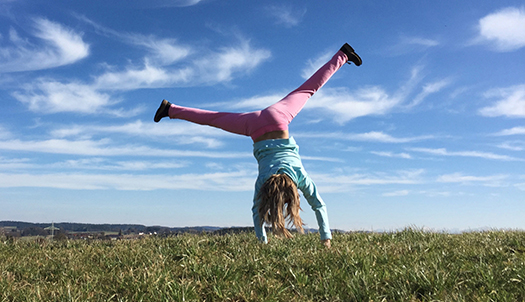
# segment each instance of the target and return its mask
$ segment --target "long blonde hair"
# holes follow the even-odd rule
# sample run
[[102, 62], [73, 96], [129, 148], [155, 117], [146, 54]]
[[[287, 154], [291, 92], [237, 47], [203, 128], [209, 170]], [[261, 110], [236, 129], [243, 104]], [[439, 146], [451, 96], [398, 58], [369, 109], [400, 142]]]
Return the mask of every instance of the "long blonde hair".
[[274, 174], [263, 184], [258, 194], [258, 198], [260, 202], [258, 211], [262, 224], [266, 223], [272, 226], [272, 231], [278, 235], [283, 235], [289, 239], [293, 236], [286, 227], [286, 219], [289, 225], [294, 225], [299, 232], [304, 233], [303, 224], [300, 214], [300, 197], [295, 183], [285, 174]]

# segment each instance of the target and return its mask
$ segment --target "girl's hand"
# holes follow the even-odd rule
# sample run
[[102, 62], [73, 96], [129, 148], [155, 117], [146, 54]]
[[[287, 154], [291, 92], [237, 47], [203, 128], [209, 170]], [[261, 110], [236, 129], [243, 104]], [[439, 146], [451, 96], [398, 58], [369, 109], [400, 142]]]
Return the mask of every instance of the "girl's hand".
[[329, 239], [325, 239], [327, 240], [322, 240], [323, 245], [328, 249], [332, 248], [331, 247], [331, 240]]

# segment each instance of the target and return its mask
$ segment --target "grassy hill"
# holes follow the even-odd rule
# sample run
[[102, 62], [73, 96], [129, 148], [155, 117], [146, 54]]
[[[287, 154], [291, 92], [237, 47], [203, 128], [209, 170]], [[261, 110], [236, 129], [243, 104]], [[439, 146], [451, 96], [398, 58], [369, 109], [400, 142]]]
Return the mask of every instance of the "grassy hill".
[[494, 231], [453, 234], [424, 232], [419, 230], [408, 229], [403, 231], [390, 233], [369, 233], [335, 234], [332, 249], [328, 250], [322, 246], [316, 234], [299, 235], [289, 240], [272, 237], [268, 245], [258, 243], [253, 233], [245, 233], [224, 235], [188, 234], [165, 238], [151, 237], [141, 240], [35, 242], [0, 240], [0, 301], [437, 301], [525, 301], [525, 232]]

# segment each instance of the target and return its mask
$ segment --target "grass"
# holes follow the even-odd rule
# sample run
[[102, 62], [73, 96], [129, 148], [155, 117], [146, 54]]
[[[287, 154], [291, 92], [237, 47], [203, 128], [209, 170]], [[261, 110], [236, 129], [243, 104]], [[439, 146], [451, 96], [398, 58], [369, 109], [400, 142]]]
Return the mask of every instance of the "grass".
[[0, 244], [0, 301], [324, 301], [525, 301], [525, 233], [517, 231], [494, 231], [457, 234], [437, 233], [408, 229], [403, 231], [388, 233], [370, 233], [334, 234], [332, 249], [328, 250], [322, 246], [316, 234], [300, 235], [288, 240], [272, 237], [268, 245], [259, 244], [252, 233], [219, 236], [207, 235], [185, 235], [166, 238], [150, 237], [142, 240], [122, 241], [90, 241], [32, 242], [2, 240]]

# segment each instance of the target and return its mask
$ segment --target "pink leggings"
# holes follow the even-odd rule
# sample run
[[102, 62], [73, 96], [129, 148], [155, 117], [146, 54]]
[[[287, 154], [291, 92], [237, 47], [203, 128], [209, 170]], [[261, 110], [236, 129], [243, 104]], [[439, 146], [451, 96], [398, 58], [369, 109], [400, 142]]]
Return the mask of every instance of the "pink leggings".
[[347, 57], [342, 51], [338, 51], [333, 57], [298, 88], [276, 103], [262, 110], [246, 113], [235, 113], [210, 111], [179, 106], [172, 104], [169, 110], [169, 117], [172, 119], [180, 119], [189, 121], [194, 123], [216, 127], [232, 133], [250, 136], [254, 139], [268, 132], [288, 130], [288, 125], [304, 106], [309, 98], [328, 81], [333, 74], [344, 64], [347, 62]]

